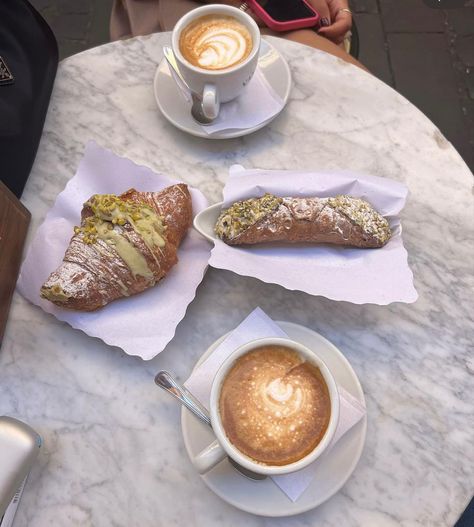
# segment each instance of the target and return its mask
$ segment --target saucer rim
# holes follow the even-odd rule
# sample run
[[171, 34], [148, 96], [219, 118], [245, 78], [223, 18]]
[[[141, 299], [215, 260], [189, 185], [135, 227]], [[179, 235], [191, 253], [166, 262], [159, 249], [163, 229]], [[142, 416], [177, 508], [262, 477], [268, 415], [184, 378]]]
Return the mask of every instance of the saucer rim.
[[[263, 517], [288, 517], [307, 512], [316, 508], [337, 494], [353, 474], [360, 460], [366, 442], [367, 426], [367, 412], [362, 419], [356, 425], [359, 437], [359, 443], [351, 463], [349, 464], [343, 477], [336, 487], [326, 496], [321, 499], [315, 499], [313, 503], [298, 507], [298, 500], [293, 501], [280, 489], [288, 501], [286, 505], [288, 510], [284, 512], [270, 511], [257, 511], [252, 507], [248, 507], [240, 501], [233, 500], [232, 496], [223, 494], [217, 486], [209, 480], [209, 473], [200, 476], [208, 488], [224, 501], [242, 511]], [[327, 346], [333, 353], [337, 354], [351, 378], [358, 395], [352, 394], [366, 407], [365, 397], [358, 376], [345, 356], [335, 345], [316, 331], [303, 325], [287, 321], [275, 321], [285, 332], [292, 329], [305, 332], [312, 338]], [[181, 411], [181, 428], [185, 449], [192, 466], [191, 454], [191, 437], [188, 428], [195, 418], [183, 407]], [[193, 366], [193, 371], [207, 358], [232, 331], [231, 330], [214, 341]], [[289, 334], [290, 338], [298, 339]], [[304, 492], [310, 490], [309, 486]]]
[[[189, 128], [173, 118], [170, 114], [162, 105], [160, 101], [160, 92], [158, 88], [159, 84], [158, 79], [161, 73], [161, 69], [166, 61], [165, 56], [160, 60], [153, 79], [153, 88], [154, 98], [159, 110], [168, 122], [178, 129], [192, 136], [207, 139], [217, 140], [224, 139], [232, 139], [248, 135], [261, 129], [278, 117], [285, 108], [288, 102], [292, 86], [292, 77], [290, 68], [286, 60], [279, 50], [266, 39], [262, 36], [261, 43], [266, 45], [278, 55], [278, 58], [286, 72], [287, 84], [284, 96], [282, 97], [283, 105], [279, 112], [271, 117], [252, 127], [241, 129], [231, 129], [218, 131], [208, 135], [204, 130], [194, 129]], [[263, 69], [258, 65], [262, 74], [266, 77]], [[259, 53], [259, 63], [262, 52], [261, 50]], [[190, 116], [190, 122], [194, 122]], [[176, 92], [178, 97], [180, 97], [178, 92]]]

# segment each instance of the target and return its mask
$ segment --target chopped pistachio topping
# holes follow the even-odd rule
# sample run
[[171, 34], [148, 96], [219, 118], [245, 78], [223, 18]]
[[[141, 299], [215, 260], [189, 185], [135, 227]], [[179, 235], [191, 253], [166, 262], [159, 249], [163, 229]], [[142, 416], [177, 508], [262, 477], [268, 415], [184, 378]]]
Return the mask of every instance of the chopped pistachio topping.
[[235, 202], [231, 207], [221, 212], [216, 224], [215, 229], [216, 234], [221, 238], [226, 239], [231, 239], [237, 236], [250, 226], [253, 225], [269, 213], [278, 208], [283, 199], [267, 193], [263, 197], [257, 198], [253, 198], [242, 201]]
[[102, 195], [94, 195], [84, 204], [91, 209], [93, 215], [86, 218], [80, 227], [74, 227], [75, 234], [82, 234], [84, 243], [90, 244], [96, 242], [101, 237], [98, 231], [103, 232], [103, 224], [106, 223], [106, 228], [110, 230], [114, 229], [114, 225], [123, 226], [128, 223], [133, 227], [136, 232], [140, 234], [149, 248], [158, 247], [162, 247], [164, 244], [163, 234], [166, 228], [163, 224], [163, 220], [152, 208], [145, 204], [121, 199], [120, 197], [112, 194], [106, 194]]
[[364, 200], [345, 195], [340, 195], [333, 198], [328, 198], [328, 203], [331, 207], [345, 215], [351, 221], [363, 229], [367, 233], [373, 236], [382, 243], [386, 243], [391, 238], [391, 231], [387, 220], [375, 210]]
[[84, 205], [92, 211], [92, 215], [85, 218], [80, 226], [74, 228], [75, 235], [82, 235], [82, 240], [87, 244], [95, 244], [99, 239], [113, 247], [131, 271], [134, 276], [143, 276], [152, 283], [154, 276], [145, 256], [125, 235], [124, 228], [128, 223], [138, 235], [149, 249], [152, 256], [158, 264], [156, 249], [165, 246], [164, 232], [166, 228], [161, 217], [150, 207], [146, 204], [122, 199], [118, 196], [110, 194], [92, 196]]

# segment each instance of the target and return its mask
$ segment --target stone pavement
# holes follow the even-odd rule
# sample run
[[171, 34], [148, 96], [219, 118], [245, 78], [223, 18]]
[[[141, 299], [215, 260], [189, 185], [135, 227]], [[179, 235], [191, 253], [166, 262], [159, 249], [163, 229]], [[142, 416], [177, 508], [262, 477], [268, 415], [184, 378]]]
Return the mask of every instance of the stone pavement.
[[[406, 97], [428, 116], [454, 145], [469, 166], [474, 172], [474, 0], [350, 0], [360, 37], [360, 60], [377, 76]], [[57, 38], [62, 58], [108, 41], [109, 14], [113, 0], [30, 0], [51, 26]]]
[[64, 58], [109, 41], [109, 19], [113, 0], [28, 0], [37, 9], [50, 26], [54, 33], [58, 42], [60, 59]]
[[[360, 35], [360, 59], [372, 72], [407, 98], [430, 118], [453, 144], [470, 168], [474, 172], [474, 0], [350, 0]], [[429, 7], [434, 5], [440, 8]]]

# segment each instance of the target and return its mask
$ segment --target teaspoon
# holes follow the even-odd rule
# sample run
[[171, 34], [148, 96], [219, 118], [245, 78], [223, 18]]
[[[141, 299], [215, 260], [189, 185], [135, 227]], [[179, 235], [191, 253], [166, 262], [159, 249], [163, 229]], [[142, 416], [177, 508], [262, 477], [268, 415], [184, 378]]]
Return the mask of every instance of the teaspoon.
[[[172, 395], [174, 397], [179, 400], [182, 404], [202, 421], [210, 427], [212, 427], [210, 417], [206, 409], [196, 398], [193, 394], [183, 386], [177, 382], [169, 372], [165, 371], [160, 371], [155, 377], [155, 384]], [[237, 471], [246, 477], [253, 480], [260, 480], [267, 479], [265, 475], [259, 474], [249, 470], [239, 464], [230, 457], [228, 456], [227, 458]]]

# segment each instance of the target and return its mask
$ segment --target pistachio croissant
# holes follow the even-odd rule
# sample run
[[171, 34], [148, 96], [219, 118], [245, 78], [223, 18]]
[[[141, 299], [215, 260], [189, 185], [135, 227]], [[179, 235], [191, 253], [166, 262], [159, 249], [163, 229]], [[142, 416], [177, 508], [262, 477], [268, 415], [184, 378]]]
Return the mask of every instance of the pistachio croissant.
[[382, 247], [391, 238], [391, 231], [387, 220], [374, 209], [364, 200], [345, 195], [327, 198], [312, 197], [308, 198], [277, 197], [267, 193], [263, 197], [249, 199], [237, 202], [227, 209], [222, 211], [215, 226], [215, 232], [224, 242], [230, 245], [253, 244], [267, 242], [296, 242], [325, 243], [357, 247]]
[[132, 188], [119, 196], [111, 194], [93, 196], [84, 204], [81, 216], [81, 225], [75, 228], [61, 265], [49, 277], [41, 288], [41, 296], [62, 307], [84, 311], [95, 310], [116, 299], [136, 294], [154, 285], [163, 278], [177, 261], [177, 249], [192, 221], [192, 201], [186, 184], [178, 184], [166, 188], [160, 192], [139, 192]]

